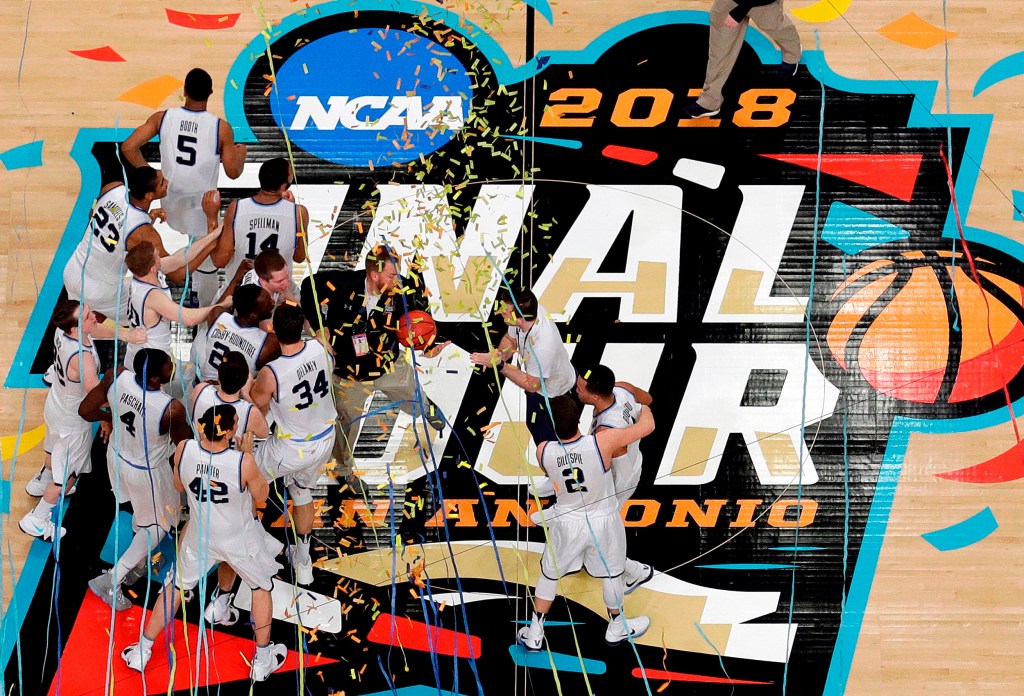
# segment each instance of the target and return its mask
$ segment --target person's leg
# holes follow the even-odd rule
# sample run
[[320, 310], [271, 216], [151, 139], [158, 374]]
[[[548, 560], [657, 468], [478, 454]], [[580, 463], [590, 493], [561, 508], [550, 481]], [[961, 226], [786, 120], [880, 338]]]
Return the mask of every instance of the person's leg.
[[519, 630], [518, 635], [518, 640], [526, 650], [531, 652], [540, 650], [542, 646], [544, 637], [544, 625], [547, 615], [550, 610], [557, 595], [557, 581], [547, 577], [542, 573], [538, 579], [534, 596], [534, 610], [531, 617], [531, 624]]
[[725, 23], [730, 12], [738, 6], [731, 0], [715, 0], [710, 12], [709, 54], [704, 86], [696, 104], [713, 111], [720, 109], [723, 102], [722, 91], [732, 71], [742, 47], [748, 21], [744, 20], [738, 27], [727, 27]]
[[367, 397], [376, 389], [374, 381], [359, 382], [334, 376], [337, 414], [334, 454], [337, 465], [336, 471], [338, 475], [348, 479], [354, 472], [353, 451]]
[[802, 48], [800, 38], [796, 27], [785, 13], [782, 0], [767, 5], [751, 8], [749, 15], [754, 24], [778, 45], [782, 52], [783, 62], [790, 65], [795, 65], [799, 63], [802, 55]]
[[207, 622], [211, 624], [226, 625], [232, 625], [238, 621], [238, 610], [231, 605], [234, 594], [233, 589], [237, 576], [233, 568], [227, 563], [220, 563], [217, 572], [217, 591], [205, 609], [204, 615]]
[[253, 587], [252, 594], [251, 617], [254, 627], [256, 647], [251, 670], [251, 677], [253, 681], [264, 681], [284, 663], [287, 653], [285, 646], [272, 643], [270, 639], [273, 609], [272, 596], [270, 591], [257, 587]]
[[158, 527], [148, 526], [137, 530], [129, 545], [111, 570], [105, 571], [89, 581], [88, 585], [93, 592], [117, 611], [123, 611], [131, 608], [131, 603], [120, 589], [128, 577], [136, 577], [135, 569], [148, 559], [166, 535], [166, 531]]
[[122, 658], [130, 668], [140, 672], [144, 670], [152, 655], [152, 650], [156, 639], [176, 613], [180, 605], [180, 595], [178, 590], [172, 582], [172, 576], [168, 576], [147, 623], [140, 641], [125, 648], [121, 654]]
[[554, 441], [558, 440], [550, 414], [543, 394], [526, 392], [525, 396], [526, 402], [526, 425], [536, 445], [549, 441]]

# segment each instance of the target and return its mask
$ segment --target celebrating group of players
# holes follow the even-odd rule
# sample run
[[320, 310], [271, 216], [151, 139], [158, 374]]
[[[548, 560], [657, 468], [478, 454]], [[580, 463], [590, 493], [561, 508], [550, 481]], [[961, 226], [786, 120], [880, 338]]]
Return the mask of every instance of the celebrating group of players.
[[[333, 459], [337, 474], [354, 476], [351, 447], [369, 394], [382, 390], [395, 404], [439, 430], [446, 422], [434, 405], [418, 396], [415, 374], [395, 337], [402, 316], [428, 305], [415, 280], [399, 276], [400, 259], [385, 246], [371, 248], [364, 270], [316, 272], [295, 289], [291, 264], [305, 262], [308, 214], [289, 191], [295, 175], [287, 159], [272, 159], [260, 165], [258, 194], [229, 204], [222, 219], [217, 183], [221, 165], [231, 179], [241, 175], [247, 154], [228, 124], [205, 110], [213, 82], [207, 72], [195, 68], [186, 76], [184, 106], [155, 113], [122, 144], [126, 176], [102, 187], [90, 223], [63, 275], [68, 298], [54, 309], [54, 359], [44, 411], [46, 464], [26, 488], [41, 500], [19, 523], [24, 533], [56, 541], [66, 532], [51, 519], [54, 507], [91, 468], [92, 423], [98, 423], [107, 445], [108, 471], [118, 502], [132, 504], [134, 537], [112, 568], [89, 582], [90, 588], [117, 611], [131, 606], [121, 589], [147, 576], [154, 550], [180, 523], [183, 493], [189, 518], [178, 538], [178, 556], [139, 642], [122, 650], [130, 668], [144, 670], [159, 634], [178, 608], [180, 591], [190, 590], [218, 563], [217, 586], [204, 614], [208, 623], [230, 625], [240, 617], [232, 602], [236, 575], [252, 589], [251, 621], [257, 634], [251, 678], [261, 682], [284, 663], [286, 647], [270, 642], [273, 581], [283, 547], [253, 515], [277, 478], [292, 504], [290, 562], [297, 584], [313, 582], [310, 536], [313, 525], [313, 490]], [[497, 308], [511, 328], [494, 351], [471, 354], [473, 363], [497, 371], [527, 392], [528, 421], [547, 480], [536, 487], [539, 495], [556, 495], [556, 503], [540, 513], [548, 538], [536, 591], [534, 619], [518, 636], [529, 651], [542, 648], [544, 619], [555, 597], [559, 578], [584, 568], [602, 581], [610, 619], [606, 639], [613, 644], [641, 635], [649, 625], [647, 617], [623, 618], [623, 596], [653, 577], [653, 568], [625, 558], [625, 532], [619, 510], [638, 485], [642, 461], [637, 441], [655, 428], [646, 392], [616, 380], [608, 368], [596, 365], [577, 377], [559, 334], [530, 291], [502, 293]], [[190, 360], [181, 364], [172, 354], [172, 323], [198, 327]], [[192, 239], [185, 249], [169, 255], [154, 224], [159, 219]], [[95, 340], [126, 341], [123, 358], [115, 353], [103, 375]], [[141, 154], [142, 146], [159, 134], [161, 170], [151, 168]], [[194, 290], [195, 308], [173, 301], [167, 280]], [[596, 409], [591, 435], [578, 432], [581, 402]], [[424, 352], [434, 356], [448, 345], [440, 342]], [[220, 289], [218, 269], [225, 269], [226, 287]]]

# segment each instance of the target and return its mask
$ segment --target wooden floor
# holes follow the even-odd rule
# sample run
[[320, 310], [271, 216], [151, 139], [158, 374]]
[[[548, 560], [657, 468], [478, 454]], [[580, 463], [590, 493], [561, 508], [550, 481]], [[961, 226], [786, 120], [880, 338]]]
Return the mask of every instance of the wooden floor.
[[[0, 89], [0, 152], [34, 140], [43, 140], [43, 166], [0, 172], [0, 327], [0, 372], [5, 377], [79, 190], [79, 171], [68, 154], [79, 128], [133, 128], [152, 110], [117, 98], [130, 87], [165, 74], [180, 78], [188, 67], [199, 64], [213, 73], [216, 91], [210, 109], [222, 114], [221, 88], [231, 62], [264, 25], [301, 8], [301, 3], [267, 0], [260, 17], [243, 3], [230, 4], [242, 17], [233, 28], [199, 33], [168, 24], [161, 3], [127, 0], [117, 3], [71, 3], [61, 0], [1, 0]], [[868, 695], [904, 693], [961, 694], [968, 688], [1009, 694], [1020, 689], [1024, 672], [1024, 571], [1019, 543], [1024, 535], [1023, 482], [980, 487], [951, 484], [932, 474], [976, 462], [981, 452], [1003, 452], [1013, 441], [1012, 429], [1005, 426], [963, 435], [915, 435], [910, 442], [853, 662], [847, 693]], [[994, 119], [976, 194], [966, 224], [1024, 242], [1024, 223], [1013, 220], [1012, 190], [1024, 188], [1021, 137], [1024, 132], [1024, 77], [1008, 79], [973, 97], [975, 83], [988, 66], [1023, 49], [1024, 1], [954, 0], [948, 3], [947, 27], [957, 35], [948, 41], [949, 107], [953, 113], [993, 114]], [[940, 0], [821, 0], [815, 4], [850, 7], [841, 17], [820, 24], [796, 20], [805, 48], [819, 43], [835, 73], [857, 79], [938, 80], [935, 113], [946, 109], [946, 58], [942, 42], [926, 50], [903, 45], [881, 35], [878, 29], [912, 11], [932, 25], [944, 25]], [[537, 18], [536, 50], [581, 48], [608, 28], [644, 14], [683, 9], [707, 11], [711, 0], [561, 0], [553, 5], [555, 24]], [[2, 473], [12, 490], [0, 551], [5, 605], [30, 543], [16, 523], [32, 504], [23, 487], [43, 461], [41, 445], [13, 459], [5, 448]], [[515, 60], [524, 60], [526, 16], [522, 3], [445, 2], [491, 32]], [[938, 554], [919, 537], [922, 532], [961, 520], [988, 506], [1001, 525], [989, 543]], [[29, 431], [42, 423], [43, 390], [4, 389], [0, 394], [0, 437]], [[97, 65], [67, 51], [112, 45], [126, 61]], [[211, 12], [210, 3], [184, 0], [173, 5], [177, 11]], [[793, 11], [813, 4], [807, 0], [787, 0], [786, 7]], [[174, 95], [163, 106], [178, 103]]]

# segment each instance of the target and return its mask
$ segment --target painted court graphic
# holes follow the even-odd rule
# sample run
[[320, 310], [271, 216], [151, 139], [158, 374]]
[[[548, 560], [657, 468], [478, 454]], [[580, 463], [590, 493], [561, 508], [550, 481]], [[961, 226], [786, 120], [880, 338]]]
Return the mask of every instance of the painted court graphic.
[[[249, 148], [243, 175], [219, 181], [222, 204], [257, 193], [259, 163], [281, 156], [294, 162], [294, 197], [309, 209], [308, 265], [295, 264], [296, 281], [315, 271], [361, 268], [373, 244], [387, 244], [402, 260], [405, 274], [422, 282], [439, 339], [452, 342], [437, 357], [411, 353], [419, 389], [444, 417], [439, 431], [374, 394], [354, 448], [358, 485], [325, 471], [317, 487], [313, 584], [299, 587], [285, 569], [274, 582], [272, 639], [288, 648], [283, 667], [255, 690], [319, 694], [704, 693], [841, 694], [848, 691], [909, 441], [1007, 424], [1024, 392], [1024, 250], [1009, 238], [965, 225], [989, 140], [991, 116], [938, 111], [935, 82], [852, 79], [833, 72], [825, 52], [807, 46], [795, 77], [778, 76], [779, 51], [761, 33], [749, 31], [718, 115], [690, 120], [684, 111], [703, 85], [709, 34], [707, 11], [675, 10], [635, 18], [608, 29], [578, 50], [542, 50], [524, 61], [513, 59], [488, 28], [434, 4], [335, 2], [296, 11], [256, 35], [216, 83], [236, 139]], [[657, 427], [641, 444], [643, 469], [637, 491], [622, 509], [630, 558], [653, 566], [656, 575], [625, 598], [625, 613], [651, 617], [651, 629], [633, 642], [610, 648], [600, 582], [583, 573], [563, 577], [540, 653], [516, 644], [516, 630], [528, 623], [546, 532], [532, 515], [554, 501], [533, 495], [543, 475], [529, 434], [523, 390], [469, 358], [498, 344], [507, 327], [493, 305], [503, 287], [531, 288], [561, 335], [579, 374], [599, 363], [651, 395]], [[131, 515], [115, 504], [102, 441], [95, 440], [92, 469], [65, 508], [59, 558], [36, 541], [15, 596], [27, 604], [5, 618], [5, 688], [24, 694], [248, 692], [253, 635], [247, 619], [256, 599], [244, 582], [232, 603], [244, 619], [230, 627], [199, 620], [215, 580], [210, 575], [156, 644], [144, 679], [118, 656], [138, 635], [176, 553], [174, 538], [162, 543], [148, 579], [130, 586], [130, 609], [113, 614], [86, 583], [114, 562], [132, 537]], [[122, 176], [116, 150], [131, 131], [122, 126], [79, 130], [71, 154], [81, 172], [81, 188], [4, 386], [35, 389], [53, 359], [48, 322], [62, 291], [62, 275], [102, 186]], [[949, 493], [1022, 479], [1020, 438], [1015, 435], [928, 470]], [[955, 552], [986, 541], [1004, 520], [980, 497], [970, 513], [923, 529], [913, 540], [929, 553]], [[184, 31], [230, 29], [240, 16], [166, 10], [167, 21]], [[264, 527], [285, 543], [288, 505], [273, 493], [260, 514]], [[850, 2], [800, 7], [809, 22], [840, 18]], [[100, 63], [124, 60], [118, 45], [78, 53]], [[530, 17], [558, 24], [558, 8], [538, 1]], [[141, 152], [157, 166], [160, 148], [152, 142]]]

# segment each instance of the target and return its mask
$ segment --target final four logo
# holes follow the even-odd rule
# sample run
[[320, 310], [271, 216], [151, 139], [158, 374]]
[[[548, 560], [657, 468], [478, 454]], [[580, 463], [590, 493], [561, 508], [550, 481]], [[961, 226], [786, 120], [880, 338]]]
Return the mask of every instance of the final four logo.
[[[658, 430], [643, 443], [644, 478], [625, 511], [630, 555], [665, 573], [630, 597], [626, 607], [653, 615], [654, 627], [632, 653], [609, 653], [600, 641], [601, 597], [583, 578], [563, 583], [576, 626], [548, 629], [563, 689], [582, 692], [584, 667], [594, 693], [640, 693], [643, 665], [709, 682], [723, 678], [799, 694], [842, 693], [860, 622], [842, 619], [863, 611], [908, 431], [903, 415], [942, 420], [992, 411], [1021, 394], [1022, 277], [1018, 249], [993, 237], [953, 249], [956, 228], [941, 150], [951, 161], [960, 210], [966, 216], [987, 132], [986, 119], [931, 115], [934, 85], [855, 82], [832, 74], [820, 53], [808, 51], [796, 79], [776, 77], [777, 52], [758, 34], [749, 35], [718, 118], [689, 121], [682, 112], [704, 80], [708, 15], [679, 11], [640, 18], [606, 33], [582, 51], [541, 54], [519, 68], [481, 29], [431, 6], [396, 1], [391, 12], [337, 2], [287, 18], [269, 36], [269, 54], [245, 53], [233, 67], [226, 96], [228, 116], [255, 161], [294, 154], [300, 198], [311, 208], [311, 259], [322, 267], [357, 263], [367, 244], [382, 239], [421, 264], [441, 333], [461, 348], [423, 374], [424, 387], [454, 425], [453, 434], [432, 441], [432, 457], [402, 459], [402, 417], [388, 441], [362, 457], [365, 467], [380, 463], [382, 493], [364, 501], [330, 494], [325, 528], [337, 527], [336, 585], [360, 589], [343, 631], [319, 633], [316, 649], [340, 662], [323, 667], [323, 686], [355, 695], [408, 686], [504, 693], [520, 654], [512, 647], [517, 597], [534, 581], [542, 533], [529, 522], [528, 476], [537, 475], [516, 389], [470, 371], [466, 355], [499, 329], [490, 308], [503, 276], [532, 287], [563, 332], [579, 368], [600, 361], [653, 394]], [[444, 639], [417, 651], [408, 632], [402, 664], [388, 652], [396, 639], [379, 624], [381, 610], [444, 630]], [[530, 671], [533, 694], [556, 692], [546, 657]], [[335, 583], [318, 580], [316, 590], [330, 596]], [[442, 668], [438, 652], [461, 657]]]

